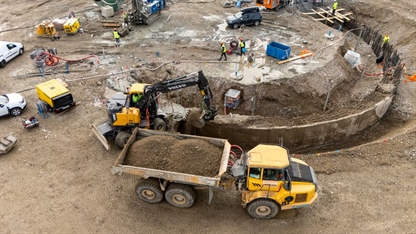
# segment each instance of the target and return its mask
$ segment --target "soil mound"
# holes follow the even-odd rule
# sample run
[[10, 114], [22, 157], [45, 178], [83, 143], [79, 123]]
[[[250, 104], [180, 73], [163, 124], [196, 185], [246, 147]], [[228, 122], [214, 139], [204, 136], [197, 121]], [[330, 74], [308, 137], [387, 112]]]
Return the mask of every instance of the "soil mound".
[[127, 165], [157, 169], [204, 176], [213, 177], [218, 174], [223, 149], [202, 139], [186, 139], [180, 140], [171, 136], [158, 135], [144, 138], [132, 144], [126, 156], [125, 164]]

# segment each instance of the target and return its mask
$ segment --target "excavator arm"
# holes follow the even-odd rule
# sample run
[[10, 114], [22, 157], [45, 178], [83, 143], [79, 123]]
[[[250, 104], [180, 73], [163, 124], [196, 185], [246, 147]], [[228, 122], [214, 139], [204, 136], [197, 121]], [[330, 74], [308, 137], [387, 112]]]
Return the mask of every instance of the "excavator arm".
[[144, 94], [138, 102], [137, 107], [142, 110], [145, 107], [147, 107], [152, 104], [153, 97], [157, 93], [166, 93], [188, 87], [197, 85], [201, 95], [203, 99], [202, 102], [202, 108], [204, 112], [203, 116], [198, 120], [200, 124], [192, 124], [196, 127], [202, 127], [206, 122], [214, 119], [217, 114], [217, 109], [211, 105], [211, 101], [213, 97], [212, 93], [210, 89], [208, 80], [204, 75], [202, 71], [191, 73], [177, 78], [165, 81], [160, 82], [152, 85], [145, 86], [144, 90]]

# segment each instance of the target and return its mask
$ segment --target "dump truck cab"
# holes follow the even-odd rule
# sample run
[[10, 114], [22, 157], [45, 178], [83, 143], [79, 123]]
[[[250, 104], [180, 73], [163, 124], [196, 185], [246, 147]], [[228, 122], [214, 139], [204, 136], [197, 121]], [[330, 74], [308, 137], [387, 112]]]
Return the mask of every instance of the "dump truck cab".
[[[263, 219], [273, 218], [280, 210], [284, 210], [305, 207], [311, 204], [317, 197], [317, 181], [313, 169], [301, 160], [291, 158], [287, 149], [282, 146], [261, 144], [248, 151], [246, 155], [246, 159], [239, 167], [236, 163], [233, 170], [246, 173], [236, 177], [239, 178], [239, 189], [242, 193], [242, 203], [247, 209], [250, 215], [256, 218]], [[233, 174], [239, 174], [234, 172]]]
[[37, 104], [49, 111], [53, 111], [57, 113], [63, 112], [65, 110], [76, 105], [76, 103], [73, 99], [71, 92], [62, 84], [54, 79], [49, 81], [42, 83], [36, 86], [36, 90], [39, 98], [41, 102]]

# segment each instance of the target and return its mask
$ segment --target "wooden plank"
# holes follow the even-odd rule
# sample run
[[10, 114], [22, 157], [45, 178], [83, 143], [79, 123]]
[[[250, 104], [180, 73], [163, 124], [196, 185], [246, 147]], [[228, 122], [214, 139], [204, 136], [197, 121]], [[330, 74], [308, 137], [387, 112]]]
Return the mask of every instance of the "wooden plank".
[[103, 26], [106, 27], [119, 27], [122, 25], [119, 23], [103, 23]]
[[[337, 17], [337, 11], [335, 14], [335, 19], [342, 23], [344, 23], [344, 22], [341, 18]], [[332, 11], [327, 11], [321, 8], [320, 7], [321, 10], [330, 15], [332, 15]]]
[[335, 22], [325, 16], [319, 12], [318, 12], [313, 9], [310, 9], [313, 11], [317, 14], [321, 16], [323, 18], [327, 20], [331, 23], [333, 23]]
[[278, 64], [282, 64], [292, 61], [302, 58], [309, 57], [307, 56], [311, 56], [314, 54], [312, 53], [308, 53], [303, 55], [293, 57], [289, 59], [277, 62]]
[[[341, 14], [337, 12], [336, 13], [335, 15], [342, 18], [343, 19], [348, 20], [346, 21], [350, 21], [350, 20], [347, 16], [346, 18], [346, 14]], [[346, 13], [349, 15], [354, 14], [352, 13]]]

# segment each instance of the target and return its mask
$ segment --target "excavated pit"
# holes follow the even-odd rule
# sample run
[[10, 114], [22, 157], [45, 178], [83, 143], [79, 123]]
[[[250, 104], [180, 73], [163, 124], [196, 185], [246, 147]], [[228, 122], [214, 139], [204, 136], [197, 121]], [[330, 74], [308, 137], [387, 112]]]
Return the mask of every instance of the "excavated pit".
[[[282, 143], [287, 147], [297, 150], [327, 145], [340, 145], [347, 140], [351, 143], [355, 138], [361, 139], [357, 144], [365, 142], [365, 137], [357, 137], [363, 130], [373, 129], [376, 133], [381, 131], [374, 129], [391, 106], [397, 107], [398, 103], [393, 103], [393, 89], [391, 83], [381, 84], [381, 77], [362, 75], [360, 70], [351, 66], [343, 56], [349, 50], [354, 50], [356, 46], [357, 36], [327, 25], [313, 21], [309, 18], [298, 13], [288, 13], [282, 10], [277, 14], [266, 13], [262, 27], [249, 27], [238, 30], [231, 30], [222, 23], [218, 25], [219, 17], [214, 15], [206, 16], [202, 19], [191, 17], [195, 21], [193, 25], [207, 21], [211, 22], [207, 32], [193, 30], [185, 23], [180, 30], [176, 31], [168, 25], [155, 22], [151, 31], [141, 35], [140, 47], [152, 47], [157, 53], [141, 53], [134, 50], [124, 61], [133, 61], [136, 70], [130, 72], [130, 82], [136, 81], [150, 84], [200, 70], [207, 76], [214, 95], [213, 104], [218, 107], [219, 113], [215, 121], [209, 122], [201, 129], [190, 129], [186, 123], [175, 127], [175, 131], [228, 139], [231, 143], [251, 148], [259, 143]], [[161, 95], [161, 106], [166, 111], [183, 112], [183, 108], [199, 107], [201, 99], [196, 87], [181, 90]], [[246, 57], [242, 58], [230, 54], [227, 62], [216, 62], [218, 41], [231, 42], [240, 37], [244, 37], [250, 54], [254, 55], [254, 62], [249, 62]], [[290, 46], [292, 57], [297, 55], [303, 50], [317, 52], [314, 56], [279, 65], [276, 59], [264, 54], [269, 41], [274, 41]], [[357, 51], [361, 56], [361, 65], [366, 63], [366, 73], [378, 73], [382, 70], [374, 62], [377, 56], [372, 52], [371, 46], [361, 41]], [[224, 95], [230, 89], [241, 90], [241, 100], [236, 109], [224, 108]], [[172, 12], [172, 18], [185, 22], [190, 16]], [[175, 44], [179, 46], [169, 51], [163, 50], [167, 44]], [[330, 41], [326, 36], [330, 31], [335, 37]], [[124, 89], [128, 84], [119, 85], [118, 89]], [[365, 15], [359, 15], [364, 22]], [[155, 34], [156, 30], [165, 32]], [[170, 61], [181, 61], [174, 64]], [[354, 5], [351, 9], [356, 10]]]

